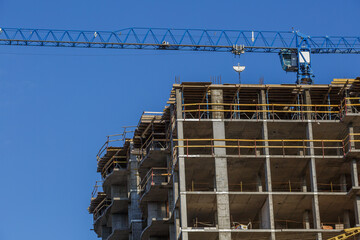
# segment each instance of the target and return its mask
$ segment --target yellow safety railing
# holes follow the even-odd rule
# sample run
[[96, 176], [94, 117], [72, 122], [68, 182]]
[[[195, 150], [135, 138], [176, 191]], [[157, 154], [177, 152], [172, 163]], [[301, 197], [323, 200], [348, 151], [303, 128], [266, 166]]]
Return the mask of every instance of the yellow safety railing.
[[360, 146], [358, 146], [360, 141], [360, 133], [349, 133], [343, 140], [344, 144], [344, 148], [347, 153], [352, 151], [353, 150], [357, 149], [360, 150]]
[[[106, 136], [106, 140], [105, 143], [101, 146], [96, 156], [98, 161], [99, 161], [110, 147], [116, 148], [116, 147], [120, 148], [125, 141], [127, 136], [132, 133], [133, 133], [136, 126], [126, 126], [121, 128], [123, 128], [123, 133], [110, 135]], [[113, 144], [117, 146], [110, 146], [110, 144]]]
[[191, 179], [190, 186], [188, 183], [187, 188], [190, 191], [213, 191], [214, 189], [214, 183], [204, 182], [199, 182], [192, 180]]
[[152, 133], [141, 146], [141, 151], [139, 152], [142, 152], [144, 156], [148, 153], [151, 148], [155, 148], [166, 149], [167, 147], [168, 139], [166, 139], [166, 134], [164, 133]]
[[100, 192], [102, 192], [102, 182], [104, 181], [96, 181], [96, 182], [93, 189], [91, 196], [91, 198], [96, 198], [97, 194]]
[[182, 104], [183, 118], [197, 118], [201, 119], [206, 118], [211, 118], [211, 113], [223, 113], [225, 118], [249, 118], [262, 119], [261, 114], [266, 114], [268, 119], [306, 119], [309, 113], [312, 119], [340, 119], [340, 105], [318, 104], [247, 104], [225, 103], [191, 103], [189, 104]]
[[323, 192], [344, 192], [348, 191], [346, 190], [343, 191], [342, 188], [343, 188], [347, 189], [348, 185], [347, 184], [343, 184], [339, 183], [330, 182], [328, 183], [317, 183], [318, 189], [318, 191]]
[[255, 192], [259, 190], [257, 189], [259, 186], [263, 187], [261, 186], [263, 185], [258, 182], [246, 182], [240, 181], [238, 184], [234, 183], [230, 183], [228, 184], [229, 188], [229, 191], [249, 192]]
[[[123, 168], [123, 169], [127, 167], [127, 157], [125, 156], [114, 156], [107, 162], [102, 170], [101, 174], [103, 178], [107, 178], [105, 177], [112, 172], [114, 168], [118, 167], [119, 168]], [[114, 159], [126, 159], [122, 161], [117, 160]]]
[[144, 194], [149, 186], [149, 185], [152, 186], [157, 184], [161, 182], [168, 182], [169, 179], [168, 179], [171, 175], [171, 174], [167, 168], [151, 168], [147, 173], [142, 179], [139, 185], [140, 190], [141, 194]]
[[98, 205], [94, 210], [93, 213], [93, 219], [96, 220], [103, 214], [107, 207], [111, 204], [111, 200], [110, 200], [106, 198], [104, 198]]
[[[274, 220], [276, 229], [305, 229], [306, 225], [306, 223], [307, 222], [298, 220], [290, 219], [279, 219], [275, 218]], [[241, 225], [249, 226], [248, 230], [249, 229], [256, 229], [260, 228], [261, 222], [262, 221], [256, 220], [255, 221], [250, 219], [249, 218], [249, 222], [247, 224], [244, 220], [239, 222], [243, 222], [243, 224]], [[238, 222], [234, 222], [233, 221], [232, 226], [237, 226], [237, 224]], [[312, 225], [312, 223], [310, 220], [310, 224]], [[231, 227], [234, 229], [237, 229], [233, 227]], [[239, 229], [241, 228], [236, 228]]]
[[210, 227], [214, 227], [216, 226], [215, 222], [215, 218], [214, 221], [210, 222], [206, 221], [199, 221], [198, 217], [197, 216], [194, 220], [193, 218], [193, 227], [196, 228]]
[[[304, 189], [309, 192], [309, 186], [305, 185], [303, 181], [295, 181], [289, 180], [287, 181], [271, 181], [272, 187], [272, 192], [302, 192]], [[239, 183], [228, 183], [229, 191], [248, 192], [254, 192], [258, 191], [258, 187], [263, 187], [264, 183], [260, 182], [248, 182], [239, 181]], [[319, 182], [317, 183], [318, 191], [325, 192], [345, 192], [348, 190], [342, 190], [343, 187], [347, 189], [348, 185], [346, 184], [336, 183], [331, 181], [327, 183], [323, 183]], [[214, 184], [207, 182], [199, 182], [192, 180], [187, 186], [187, 191], [214, 191]]]
[[360, 114], [360, 97], [345, 97], [341, 102], [340, 110], [341, 114], [342, 118], [343, 117], [350, 113]]
[[261, 139], [185, 139], [174, 139], [177, 144], [174, 148], [183, 148], [186, 155], [197, 154], [208, 154], [215, 155], [215, 148], [225, 148], [227, 155], [239, 155], [237, 156], [246, 155], [262, 155], [261, 150], [268, 148], [271, 155], [297, 155], [310, 156], [310, 149], [313, 149], [315, 155], [329, 156], [340, 155], [345, 155], [355, 149], [359, 149], [356, 144], [360, 142], [360, 133], [351, 133], [342, 139], [316, 139], [312, 140], [304, 139], [271, 139], [267, 140]]
[[278, 229], [304, 229], [306, 224], [304, 221], [295, 220], [289, 219], [276, 219], [275, 217], [275, 228]]
[[[276, 191], [297, 192], [301, 192], [303, 191], [303, 187], [307, 189], [308, 191], [308, 187], [307, 185], [303, 185], [304, 183], [300, 181], [293, 181], [289, 180], [285, 182], [282, 182], [272, 181], [272, 189], [275, 193]], [[342, 190], [343, 187], [347, 188], [347, 184], [343, 184], [331, 182], [327, 183], [322, 183], [318, 182], [317, 184], [318, 188], [318, 191], [325, 192], [347, 192]]]
[[[215, 155], [215, 148], [225, 148], [227, 152], [227, 155], [261, 155], [260, 150], [268, 147], [271, 155], [299, 155], [300, 151], [305, 156], [309, 155], [308, 150], [312, 148], [315, 150], [315, 155], [338, 155], [338, 152], [344, 154], [344, 140], [318, 140], [296, 139], [273, 139], [269, 140], [257, 139], [175, 139], [176, 142], [182, 142], [182, 145], [174, 146], [177, 148], [184, 148], [186, 155], [199, 153]], [[312, 142], [313, 147], [309, 146]]]

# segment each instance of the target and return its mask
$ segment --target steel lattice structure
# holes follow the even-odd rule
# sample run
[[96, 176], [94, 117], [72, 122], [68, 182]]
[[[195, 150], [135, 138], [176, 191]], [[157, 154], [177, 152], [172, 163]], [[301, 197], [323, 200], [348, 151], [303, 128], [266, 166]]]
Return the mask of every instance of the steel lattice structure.
[[[69, 30], [34, 29], [12, 28], [0, 28], [0, 45], [31, 46], [62, 47], [91, 48], [132, 49], [173, 50], [202, 51], [225, 52], [230, 52], [239, 55], [246, 52], [275, 53], [282, 54], [285, 49], [289, 53], [297, 53], [297, 66], [293, 66], [295, 70], [285, 70], [288, 71], [296, 71], [298, 75], [298, 82], [302, 79], [307, 79], [311, 80], [313, 76], [311, 68], [310, 58], [310, 54], [326, 54], [330, 53], [345, 54], [360, 54], [360, 37], [352, 36], [311, 36], [305, 35], [297, 31], [272, 31], [230, 30], [185, 29], [153, 28], [127, 28], [116, 31], [91, 31]], [[308, 53], [309, 57], [307, 59], [306, 53]]]

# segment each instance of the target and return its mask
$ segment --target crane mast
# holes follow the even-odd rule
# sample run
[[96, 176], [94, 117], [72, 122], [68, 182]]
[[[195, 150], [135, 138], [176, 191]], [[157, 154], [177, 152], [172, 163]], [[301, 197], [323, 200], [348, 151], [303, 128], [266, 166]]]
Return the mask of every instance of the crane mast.
[[310, 36], [303, 34], [298, 31], [268, 31], [234, 30], [190, 29], [156, 28], [127, 28], [116, 31], [92, 31], [70, 30], [38, 29], [12, 28], [0, 28], [0, 45], [19, 46], [58, 47], [90, 48], [132, 49], [153, 50], [172, 50], [193, 51], [226, 52], [232, 53], [237, 56], [246, 53], [274, 53], [279, 54], [283, 70], [287, 72], [297, 72], [296, 84], [313, 83], [314, 76], [311, 64], [311, 54], [360, 54], [360, 36]]

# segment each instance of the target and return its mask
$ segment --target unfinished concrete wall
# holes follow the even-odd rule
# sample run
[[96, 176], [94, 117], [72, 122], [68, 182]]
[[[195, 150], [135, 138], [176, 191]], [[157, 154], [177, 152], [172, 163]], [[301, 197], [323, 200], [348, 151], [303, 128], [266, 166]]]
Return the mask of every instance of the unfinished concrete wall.
[[[254, 239], [278, 239], [303, 238], [320, 240], [335, 236], [344, 228], [360, 226], [359, 147], [360, 134], [359, 113], [351, 101], [347, 101], [348, 107], [340, 108], [345, 96], [354, 96], [350, 87], [331, 85], [218, 85], [206, 83], [185, 83], [181, 85], [175, 85], [169, 101], [170, 106], [160, 115], [143, 115], [135, 133], [133, 151], [128, 164], [128, 187], [124, 189], [120, 183], [111, 184], [109, 196], [123, 198], [128, 194], [130, 202], [128, 211], [129, 239], [180, 239], [184, 240], [201, 239], [213, 240]], [[95, 224], [103, 227], [102, 236], [106, 238], [111, 232], [124, 226], [124, 215], [120, 213], [104, 214], [104, 221]], [[167, 147], [149, 148], [153, 133], [166, 135]], [[165, 172], [157, 173], [151, 169], [161, 166]], [[110, 229], [105, 223], [111, 220]]]

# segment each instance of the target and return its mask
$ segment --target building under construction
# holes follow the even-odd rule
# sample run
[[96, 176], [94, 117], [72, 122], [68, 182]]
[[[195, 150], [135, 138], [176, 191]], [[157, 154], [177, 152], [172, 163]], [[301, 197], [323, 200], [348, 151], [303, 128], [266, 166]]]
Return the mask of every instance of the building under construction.
[[123, 136], [110, 136], [98, 154], [97, 170], [101, 175], [102, 181], [96, 184], [88, 211], [93, 214], [95, 232], [99, 238], [110, 240], [168, 240], [194, 240], [198, 239], [215, 240], [248, 239], [326, 239], [340, 234], [346, 228], [360, 226], [360, 193], [358, 164], [360, 156], [360, 78], [354, 79], [335, 79], [330, 85], [307, 85], [213, 84], [205, 82], [190, 82], [173, 85], [169, 100], [163, 112], [144, 112], [131, 138], [124, 138], [122, 144], [118, 144]]

